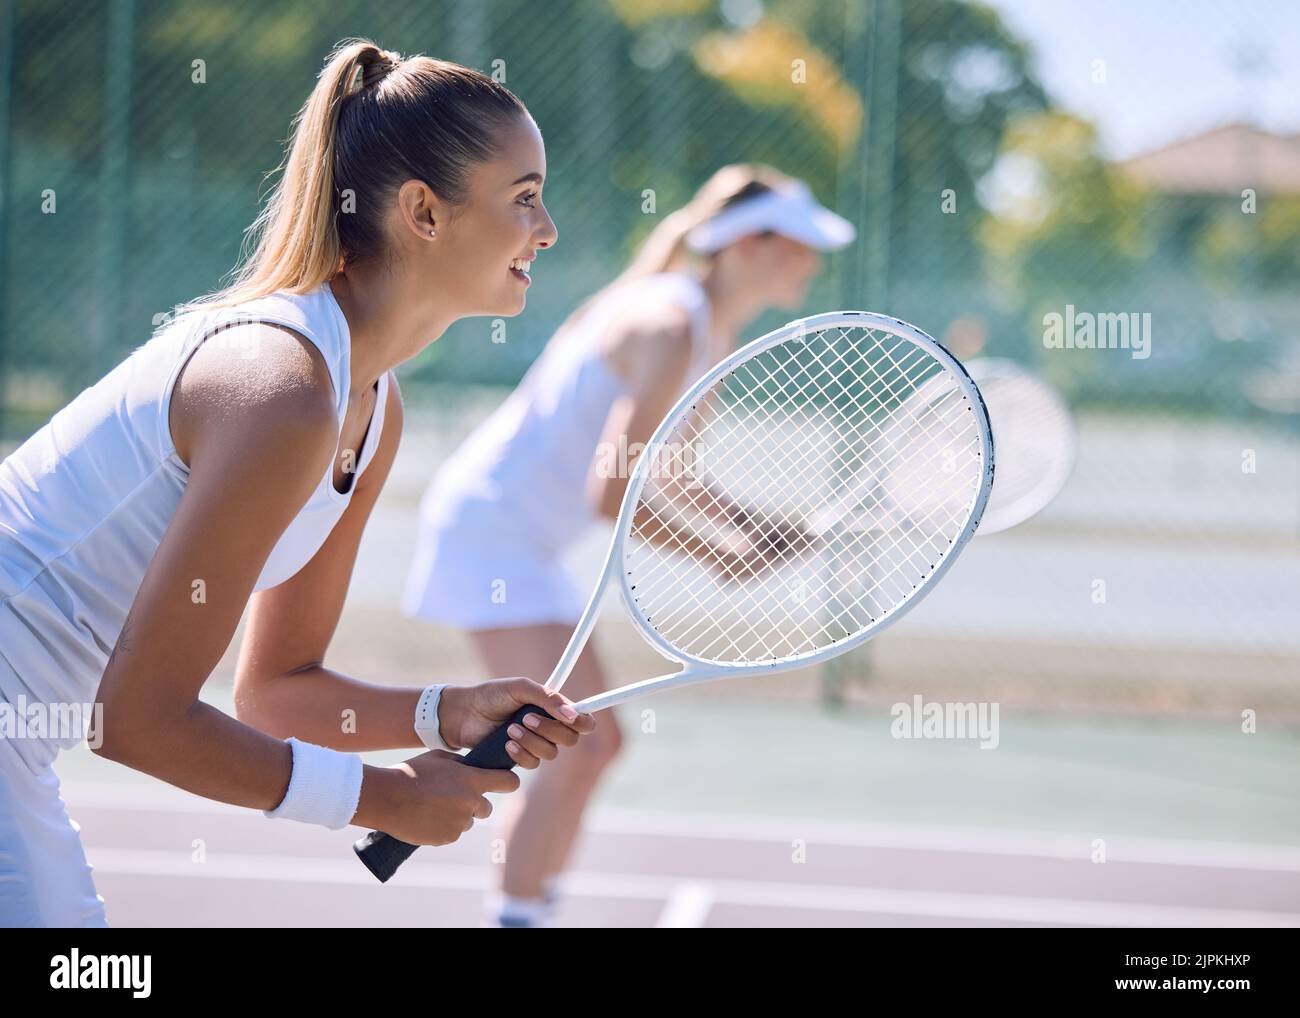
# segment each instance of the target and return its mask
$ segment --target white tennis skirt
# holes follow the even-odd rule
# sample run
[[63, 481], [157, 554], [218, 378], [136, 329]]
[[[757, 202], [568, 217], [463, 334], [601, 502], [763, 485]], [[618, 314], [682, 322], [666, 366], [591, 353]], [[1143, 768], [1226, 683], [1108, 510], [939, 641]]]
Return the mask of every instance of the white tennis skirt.
[[467, 528], [432, 524], [425, 519], [422, 524], [401, 604], [408, 615], [469, 631], [557, 623], [575, 626], [586, 604], [555, 553], [516, 541], [509, 533], [488, 535], [467, 532]]
[[0, 927], [99, 927], [107, 925], [103, 901], [96, 891], [76, 824], [70, 819], [60, 795], [58, 778], [49, 766], [34, 774], [13, 754], [0, 745]]

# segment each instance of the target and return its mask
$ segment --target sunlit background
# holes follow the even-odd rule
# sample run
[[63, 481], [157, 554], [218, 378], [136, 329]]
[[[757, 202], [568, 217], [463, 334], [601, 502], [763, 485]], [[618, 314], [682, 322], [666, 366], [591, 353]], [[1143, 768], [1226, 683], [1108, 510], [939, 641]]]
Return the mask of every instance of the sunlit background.
[[[527, 310], [494, 339], [491, 320], [464, 320], [400, 373], [410, 428], [366, 539], [330, 664], [376, 681], [476, 680], [480, 669], [463, 637], [403, 618], [397, 607], [421, 492], [441, 460], [506, 394], [573, 306], [616, 273], [639, 240], [723, 163], [760, 160], [807, 181], [821, 200], [858, 224], [859, 242], [829, 259], [801, 314], [847, 307], [882, 311], [917, 324], [962, 355], [1013, 358], [1061, 388], [1078, 419], [1078, 462], [1060, 498], [1026, 525], [974, 541], [942, 586], [896, 628], [833, 667], [775, 681], [704, 688], [620, 709], [629, 747], [607, 783], [574, 881], [569, 922], [639, 925], [913, 922], [1213, 922], [1218, 908], [1252, 924], [1271, 911], [1300, 923], [1296, 881], [1213, 901], [1210, 890], [1265, 851], [1294, 874], [1300, 834], [1300, 73], [1290, 51], [1300, 34], [1300, 9], [1280, 0], [1131, 3], [925, 0], [647, 0], [311, 2], [17, 0], [0, 14], [0, 438], [9, 449], [142, 342], [175, 304], [213, 289], [234, 264], [290, 125], [329, 49], [347, 35], [462, 62], [500, 77], [526, 103], [547, 139], [546, 199], [561, 240], [537, 261]], [[205, 892], [162, 842], [140, 849], [118, 817], [151, 808], [152, 784], [79, 752], [64, 766], [67, 799], [77, 806], [113, 922], [469, 922], [487, 856], [422, 854], [423, 885], [439, 912], [413, 915], [358, 884], [347, 915], [268, 904], [250, 863]], [[890, 708], [918, 697], [999, 705], [999, 745], [893, 738]], [[1124, 349], [1054, 349], [1045, 344], [1045, 315], [1075, 312], [1150, 316], [1149, 357]], [[612, 604], [597, 638], [618, 683], [654, 674], [659, 663]], [[1097, 870], [1097, 846], [1173, 867], [1168, 888], [1120, 896]], [[790, 856], [799, 839], [860, 849], [833, 874]], [[1018, 882], [1023, 856], [1088, 860], [1090, 872]], [[955, 853], [983, 860], [997, 858], [953, 888], [926, 881]], [[594, 580], [607, 535], [594, 534], [570, 562], [581, 587]], [[205, 695], [229, 702], [230, 654]], [[755, 337], [789, 316], [755, 322]]]

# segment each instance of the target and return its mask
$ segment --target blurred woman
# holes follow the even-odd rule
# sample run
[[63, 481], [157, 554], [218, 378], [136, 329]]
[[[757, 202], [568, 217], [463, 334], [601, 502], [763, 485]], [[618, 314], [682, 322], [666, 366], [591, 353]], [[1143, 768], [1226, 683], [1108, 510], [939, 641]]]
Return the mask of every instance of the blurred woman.
[[[446, 750], [474, 744], [524, 703], [543, 705], [556, 719], [516, 733], [508, 749], [517, 764], [530, 769], [592, 728], [592, 720], [526, 679], [506, 679], [470, 688], [388, 689], [339, 674], [324, 665], [365, 524], [394, 459], [403, 422], [393, 368], [436, 340], [451, 322], [468, 315], [515, 315], [524, 307], [530, 262], [557, 237], [540, 198], [547, 164], [539, 130], [517, 97], [475, 70], [421, 56], [407, 60], [359, 40], [333, 53], [299, 116], [280, 181], [255, 226], [258, 244], [229, 287], [192, 305], [0, 463], [0, 703], [5, 712], [103, 711], [92, 742], [98, 753], [202, 796], [333, 829], [357, 823], [421, 844], [449, 843], [491, 811], [484, 794], [515, 789], [516, 775], [468, 768]], [[82, 725], [49, 726], [0, 740], [0, 925], [103, 925], [106, 915], [52, 768], [57, 752], [81, 741]], [[199, 690], [227, 646], [246, 607], [250, 610], [236, 678], [237, 720], [198, 700]], [[392, 769], [362, 765], [359, 750], [432, 748]]]
[[[851, 224], [816, 203], [805, 185], [764, 166], [732, 165], [719, 170], [686, 206], [663, 219], [622, 274], [587, 301], [564, 323], [514, 394], [443, 464], [422, 501], [420, 535], [403, 603], [410, 614], [467, 631], [490, 674], [524, 674], [543, 681], [557, 663], [586, 602], [560, 567], [560, 556], [600, 518], [615, 519], [631, 470], [613, 469], [647, 438], [686, 388], [733, 349], [745, 326], [768, 308], [798, 309], [820, 264], [819, 251], [844, 246], [855, 236]], [[611, 713], [601, 718], [594, 734], [531, 784], [509, 837], [501, 893], [489, 905], [489, 919], [505, 926], [544, 926], [553, 914], [554, 881], [570, 852], [583, 810], [601, 775], [619, 751], [621, 736]], [[566, 682], [565, 691], [577, 700], [607, 688], [598, 654], [589, 643]]]

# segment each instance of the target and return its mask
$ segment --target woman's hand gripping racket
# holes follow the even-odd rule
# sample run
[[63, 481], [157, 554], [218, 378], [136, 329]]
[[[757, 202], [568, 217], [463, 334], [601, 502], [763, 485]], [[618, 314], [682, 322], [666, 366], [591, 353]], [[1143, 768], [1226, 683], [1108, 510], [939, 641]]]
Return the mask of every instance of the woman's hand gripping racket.
[[[713, 679], [775, 673], [811, 665], [846, 652], [900, 618], [937, 583], [976, 529], [991, 489], [994, 452], [987, 414], [978, 390], [956, 359], [928, 335], [901, 321], [865, 312], [834, 312], [792, 322], [732, 354], [692, 387], [658, 427], [637, 463], [625, 494], [601, 577], [547, 688], [560, 689], [592, 632], [605, 588], [617, 578], [627, 610], [643, 637], [682, 669], [593, 696], [575, 705], [584, 712], [598, 711], [652, 692]], [[376, 831], [355, 844], [357, 854], [380, 880], [387, 880], [416, 848]], [[509, 768], [505, 731], [532, 707], [525, 708], [464, 758], [471, 766]]]

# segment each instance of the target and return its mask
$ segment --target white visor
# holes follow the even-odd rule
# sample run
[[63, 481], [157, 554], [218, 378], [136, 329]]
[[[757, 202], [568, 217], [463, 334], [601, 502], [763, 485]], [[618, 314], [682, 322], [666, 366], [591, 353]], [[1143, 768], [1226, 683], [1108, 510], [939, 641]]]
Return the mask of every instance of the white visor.
[[691, 250], [702, 253], [713, 253], [748, 235], [770, 231], [775, 232], [819, 250], [832, 250], [844, 247], [855, 239], [856, 230], [850, 222], [819, 204], [806, 185], [799, 181], [792, 181], [727, 208], [687, 233], [686, 242]]

